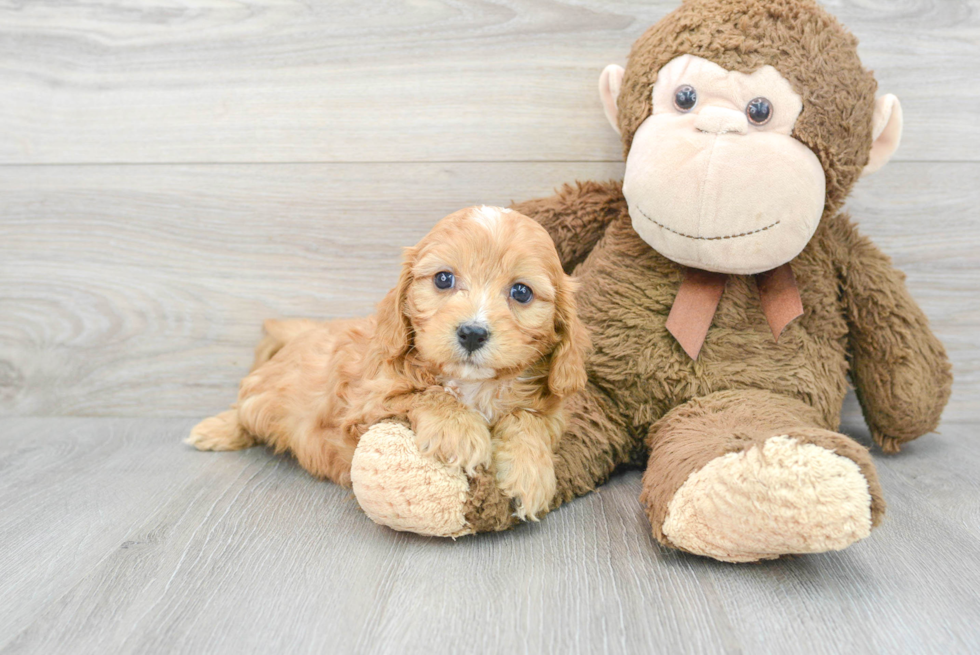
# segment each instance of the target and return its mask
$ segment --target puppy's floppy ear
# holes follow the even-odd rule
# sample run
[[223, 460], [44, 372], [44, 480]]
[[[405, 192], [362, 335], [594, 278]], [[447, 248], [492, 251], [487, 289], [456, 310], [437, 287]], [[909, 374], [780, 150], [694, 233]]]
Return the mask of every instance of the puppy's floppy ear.
[[578, 286], [577, 281], [562, 273], [557, 289], [555, 300], [555, 328], [559, 340], [552, 353], [548, 384], [550, 391], [556, 395], [563, 397], [582, 390], [586, 386], [585, 358], [590, 348], [590, 342], [588, 333], [578, 317], [574, 294]]
[[403, 357], [410, 349], [412, 338], [412, 326], [406, 311], [406, 295], [413, 280], [412, 271], [417, 254], [415, 248], [404, 248], [402, 267], [398, 282], [379, 304], [377, 308], [377, 323], [376, 342], [385, 360], [390, 361]]

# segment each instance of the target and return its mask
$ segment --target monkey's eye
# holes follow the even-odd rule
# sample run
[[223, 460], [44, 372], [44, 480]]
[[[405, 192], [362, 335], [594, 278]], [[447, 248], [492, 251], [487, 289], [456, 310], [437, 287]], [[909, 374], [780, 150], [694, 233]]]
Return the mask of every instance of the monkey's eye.
[[773, 109], [769, 100], [763, 97], [753, 99], [747, 106], [746, 113], [750, 122], [756, 125], [763, 125], [767, 123], [771, 120], [773, 113]]
[[448, 271], [442, 271], [435, 274], [434, 279], [434, 284], [436, 288], [444, 290], [452, 288], [455, 283], [455, 278], [454, 274]]
[[527, 285], [520, 283], [515, 283], [510, 290], [510, 297], [519, 303], [524, 304], [528, 304], [533, 298], [533, 292]]
[[680, 87], [675, 91], [674, 100], [674, 104], [677, 109], [683, 112], [688, 112], [697, 104], [697, 94], [694, 88], [688, 84]]

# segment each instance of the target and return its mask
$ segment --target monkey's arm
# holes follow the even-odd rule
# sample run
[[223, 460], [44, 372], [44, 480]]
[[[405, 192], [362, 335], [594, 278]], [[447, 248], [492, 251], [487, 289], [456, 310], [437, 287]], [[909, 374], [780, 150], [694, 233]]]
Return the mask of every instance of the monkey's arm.
[[850, 335], [851, 373], [864, 414], [874, 439], [885, 452], [897, 452], [901, 444], [936, 429], [950, 394], [952, 380], [951, 367], [944, 348], [929, 328], [927, 318], [907, 290], [903, 273], [893, 267], [891, 260], [867, 238], [859, 234], [846, 216], [839, 216], [835, 225], [841, 244], [840, 276]]
[[612, 221], [628, 211], [620, 182], [599, 183], [595, 182], [578, 182], [574, 185], [564, 184], [554, 196], [526, 201], [512, 205], [513, 209], [534, 219], [544, 226], [553, 238], [565, 271], [569, 273], [590, 253]]

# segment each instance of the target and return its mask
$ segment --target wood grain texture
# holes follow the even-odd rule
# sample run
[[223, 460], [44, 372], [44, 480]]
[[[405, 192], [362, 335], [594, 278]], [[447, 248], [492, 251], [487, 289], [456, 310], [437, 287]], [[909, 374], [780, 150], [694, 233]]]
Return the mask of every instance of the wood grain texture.
[[555, 185], [575, 177], [606, 179], [620, 175], [620, 164], [438, 165], [339, 165], [44, 167], [8, 168], [0, 180], [0, 407], [3, 414], [200, 416], [233, 401], [238, 380], [246, 370], [264, 318], [280, 316], [343, 317], [369, 313], [397, 279], [401, 248], [416, 243], [440, 217], [475, 203], [508, 204], [513, 199], [548, 194]]
[[[962, 473], [980, 463], [976, 424], [956, 425], [918, 442], [898, 457], [876, 457], [890, 509], [883, 525], [868, 539], [844, 551], [752, 565], [728, 565], [658, 548], [638, 504], [639, 473], [619, 474], [598, 492], [571, 502], [539, 523], [504, 533], [443, 541], [396, 533], [370, 523], [342, 488], [313, 480], [290, 461], [258, 448], [238, 453], [196, 453], [178, 443], [191, 421], [151, 419], [42, 419], [0, 421], [0, 461], [12, 463], [4, 470], [0, 524], [0, 651], [4, 653], [372, 653], [511, 652], [556, 653], [829, 653], [852, 652], [925, 653], [976, 652], [980, 647], [980, 574], [976, 516], [980, 516], [978, 482], [955, 476], [936, 486], [951, 468]], [[855, 425], [857, 437], [869, 442], [866, 431]], [[59, 469], [70, 462], [70, 480]]]
[[[181, 1], [74, 3], [39, 1], [0, 4], [0, 163], [455, 161], [620, 161], [620, 145], [603, 117], [596, 90], [598, 75], [607, 63], [624, 63], [631, 44], [641, 33], [678, 4], [677, 0], [449, 0], [306, 3], [295, 0]], [[861, 40], [864, 64], [875, 71], [883, 90], [897, 94], [904, 102], [906, 125], [902, 160], [980, 161], [980, 86], [980, 2], [976, 0], [838, 0], [825, 3]]]
[[[217, 411], [233, 400], [264, 318], [280, 316], [342, 317], [368, 313], [395, 281], [400, 247], [416, 242], [438, 218], [460, 207], [481, 202], [498, 204], [548, 194], [555, 186], [578, 179], [608, 179], [621, 175], [621, 164], [430, 164], [9, 167], [0, 182], [0, 415], [203, 416]], [[955, 364], [956, 385], [947, 420], [980, 419], [980, 346], [975, 339], [980, 330], [980, 164], [895, 164], [860, 184], [849, 207], [856, 220], [908, 274], [910, 286], [949, 349]]]
[[210, 461], [179, 445], [178, 432], [130, 422], [53, 419], [44, 421], [0, 423], [0, 553], [0, 644], [27, 625], [41, 607], [53, 602], [95, 569], [105, 557], [117, 549], [127, 550], [135, 545], [126, 539], [147, 517], [166, 504], [193, 480], [219, 488], [238, 477], [247, 466], [247, 460], [228, 458]]

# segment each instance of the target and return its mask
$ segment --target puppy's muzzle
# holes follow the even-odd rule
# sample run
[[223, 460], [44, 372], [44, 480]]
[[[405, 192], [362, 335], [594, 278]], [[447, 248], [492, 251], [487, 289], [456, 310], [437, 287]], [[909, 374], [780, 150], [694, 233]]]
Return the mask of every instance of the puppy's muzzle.
[[457, 337], [460, 344], [468, 353], [472, 353], [483, 347], [489, 338], [489, 331], [484, 327], [472, 323], [461, 325], [457, 330]]

